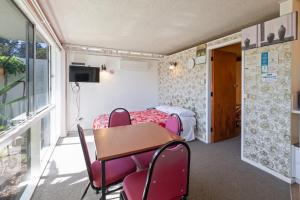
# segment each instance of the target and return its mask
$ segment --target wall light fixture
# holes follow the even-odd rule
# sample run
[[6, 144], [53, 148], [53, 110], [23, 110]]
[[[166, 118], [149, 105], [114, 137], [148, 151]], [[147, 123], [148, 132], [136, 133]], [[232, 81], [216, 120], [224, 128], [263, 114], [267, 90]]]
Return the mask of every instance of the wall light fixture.
[[102, 65], [101, 66], [101, 71], [106, 71], [107, 69], [106, 65], [104, 64]]
[[169, 62], [169, 69], [171, 70], [175, 69], [176, 65], [177, 67], [177, 62]]

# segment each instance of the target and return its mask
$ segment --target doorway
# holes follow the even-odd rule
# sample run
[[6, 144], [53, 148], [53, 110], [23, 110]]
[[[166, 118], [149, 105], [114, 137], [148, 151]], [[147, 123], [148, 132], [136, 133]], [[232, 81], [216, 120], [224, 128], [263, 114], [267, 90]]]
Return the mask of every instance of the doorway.
[[241, 134], [241, 44], [239, 43], [212, 50], [211, 65], [212, 78], [211, 82], [211, 141], [216, 142], [228, 139], [237, 136]]

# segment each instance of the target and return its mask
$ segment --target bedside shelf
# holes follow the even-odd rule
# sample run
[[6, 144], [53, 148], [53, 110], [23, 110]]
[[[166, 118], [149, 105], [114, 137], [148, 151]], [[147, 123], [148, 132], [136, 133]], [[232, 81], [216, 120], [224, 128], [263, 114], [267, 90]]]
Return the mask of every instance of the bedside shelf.
[[300, 152], [299, 143], [295, 144], [293, 144], [292, 149], [293, 154], [292, 165], [293, 166], [292, 169], [292, 176], [295, 177], [295, 180], [299, 185], [300, 181]]

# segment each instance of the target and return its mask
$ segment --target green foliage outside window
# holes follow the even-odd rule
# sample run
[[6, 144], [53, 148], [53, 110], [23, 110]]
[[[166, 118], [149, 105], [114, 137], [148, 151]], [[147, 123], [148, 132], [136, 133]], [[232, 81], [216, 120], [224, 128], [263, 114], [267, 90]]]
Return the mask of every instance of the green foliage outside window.
[[9, 56], [0, 56], [0, 68], [3, 68], [4, 70], [4, 75], [15, 75], [23, 73], [25, 73], [25, 66], [21, 60], [15, 56], [7, 57]]
[[[5, 130], [7, 125], [7, 116], [5, 115], [5, 111], [6, 107], [11, 105], [14, 103], [25, 99], [25, 87], [24, 80], [25, 76], [22, 76], [16, 80], [10, 83], [8, 83], [8, 76], [11, 75], [15, 75], [24, 74], [26, 70], [26, 66], [20, 59], [15, 56], [0, 56], [0, 69], [3, 70], [4, 82], [3, 88], [0, 89], [0, 95], [2, 98], [2, 102], [0, 105], [0, 131]], [[12, 100], [8, 102], [6, 100], [7, 94], [11, 89], [20, 84], [21, 83], [23, 83], [24, 87], [23, 91], [23, 96]]]

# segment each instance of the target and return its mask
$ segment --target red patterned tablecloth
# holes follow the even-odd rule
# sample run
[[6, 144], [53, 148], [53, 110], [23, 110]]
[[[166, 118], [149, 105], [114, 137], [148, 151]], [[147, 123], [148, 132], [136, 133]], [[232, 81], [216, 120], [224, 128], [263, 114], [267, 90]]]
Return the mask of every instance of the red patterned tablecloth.
[[[155, 109], [149, 109], [151, 110], [140, 111], [130, 112], [130, 115], [132, 123], [133, 124], [141, 123], [146, 122], [153, 122], [158, 124], [165, 123], [165, 122], [169, 115], [168, 114]], [[93, 125], [93, 129], [105, 128], [108, 127], [109, 115], [107, 114], [103, 114], [105, 115], [101, 115], [94, 119]]]

